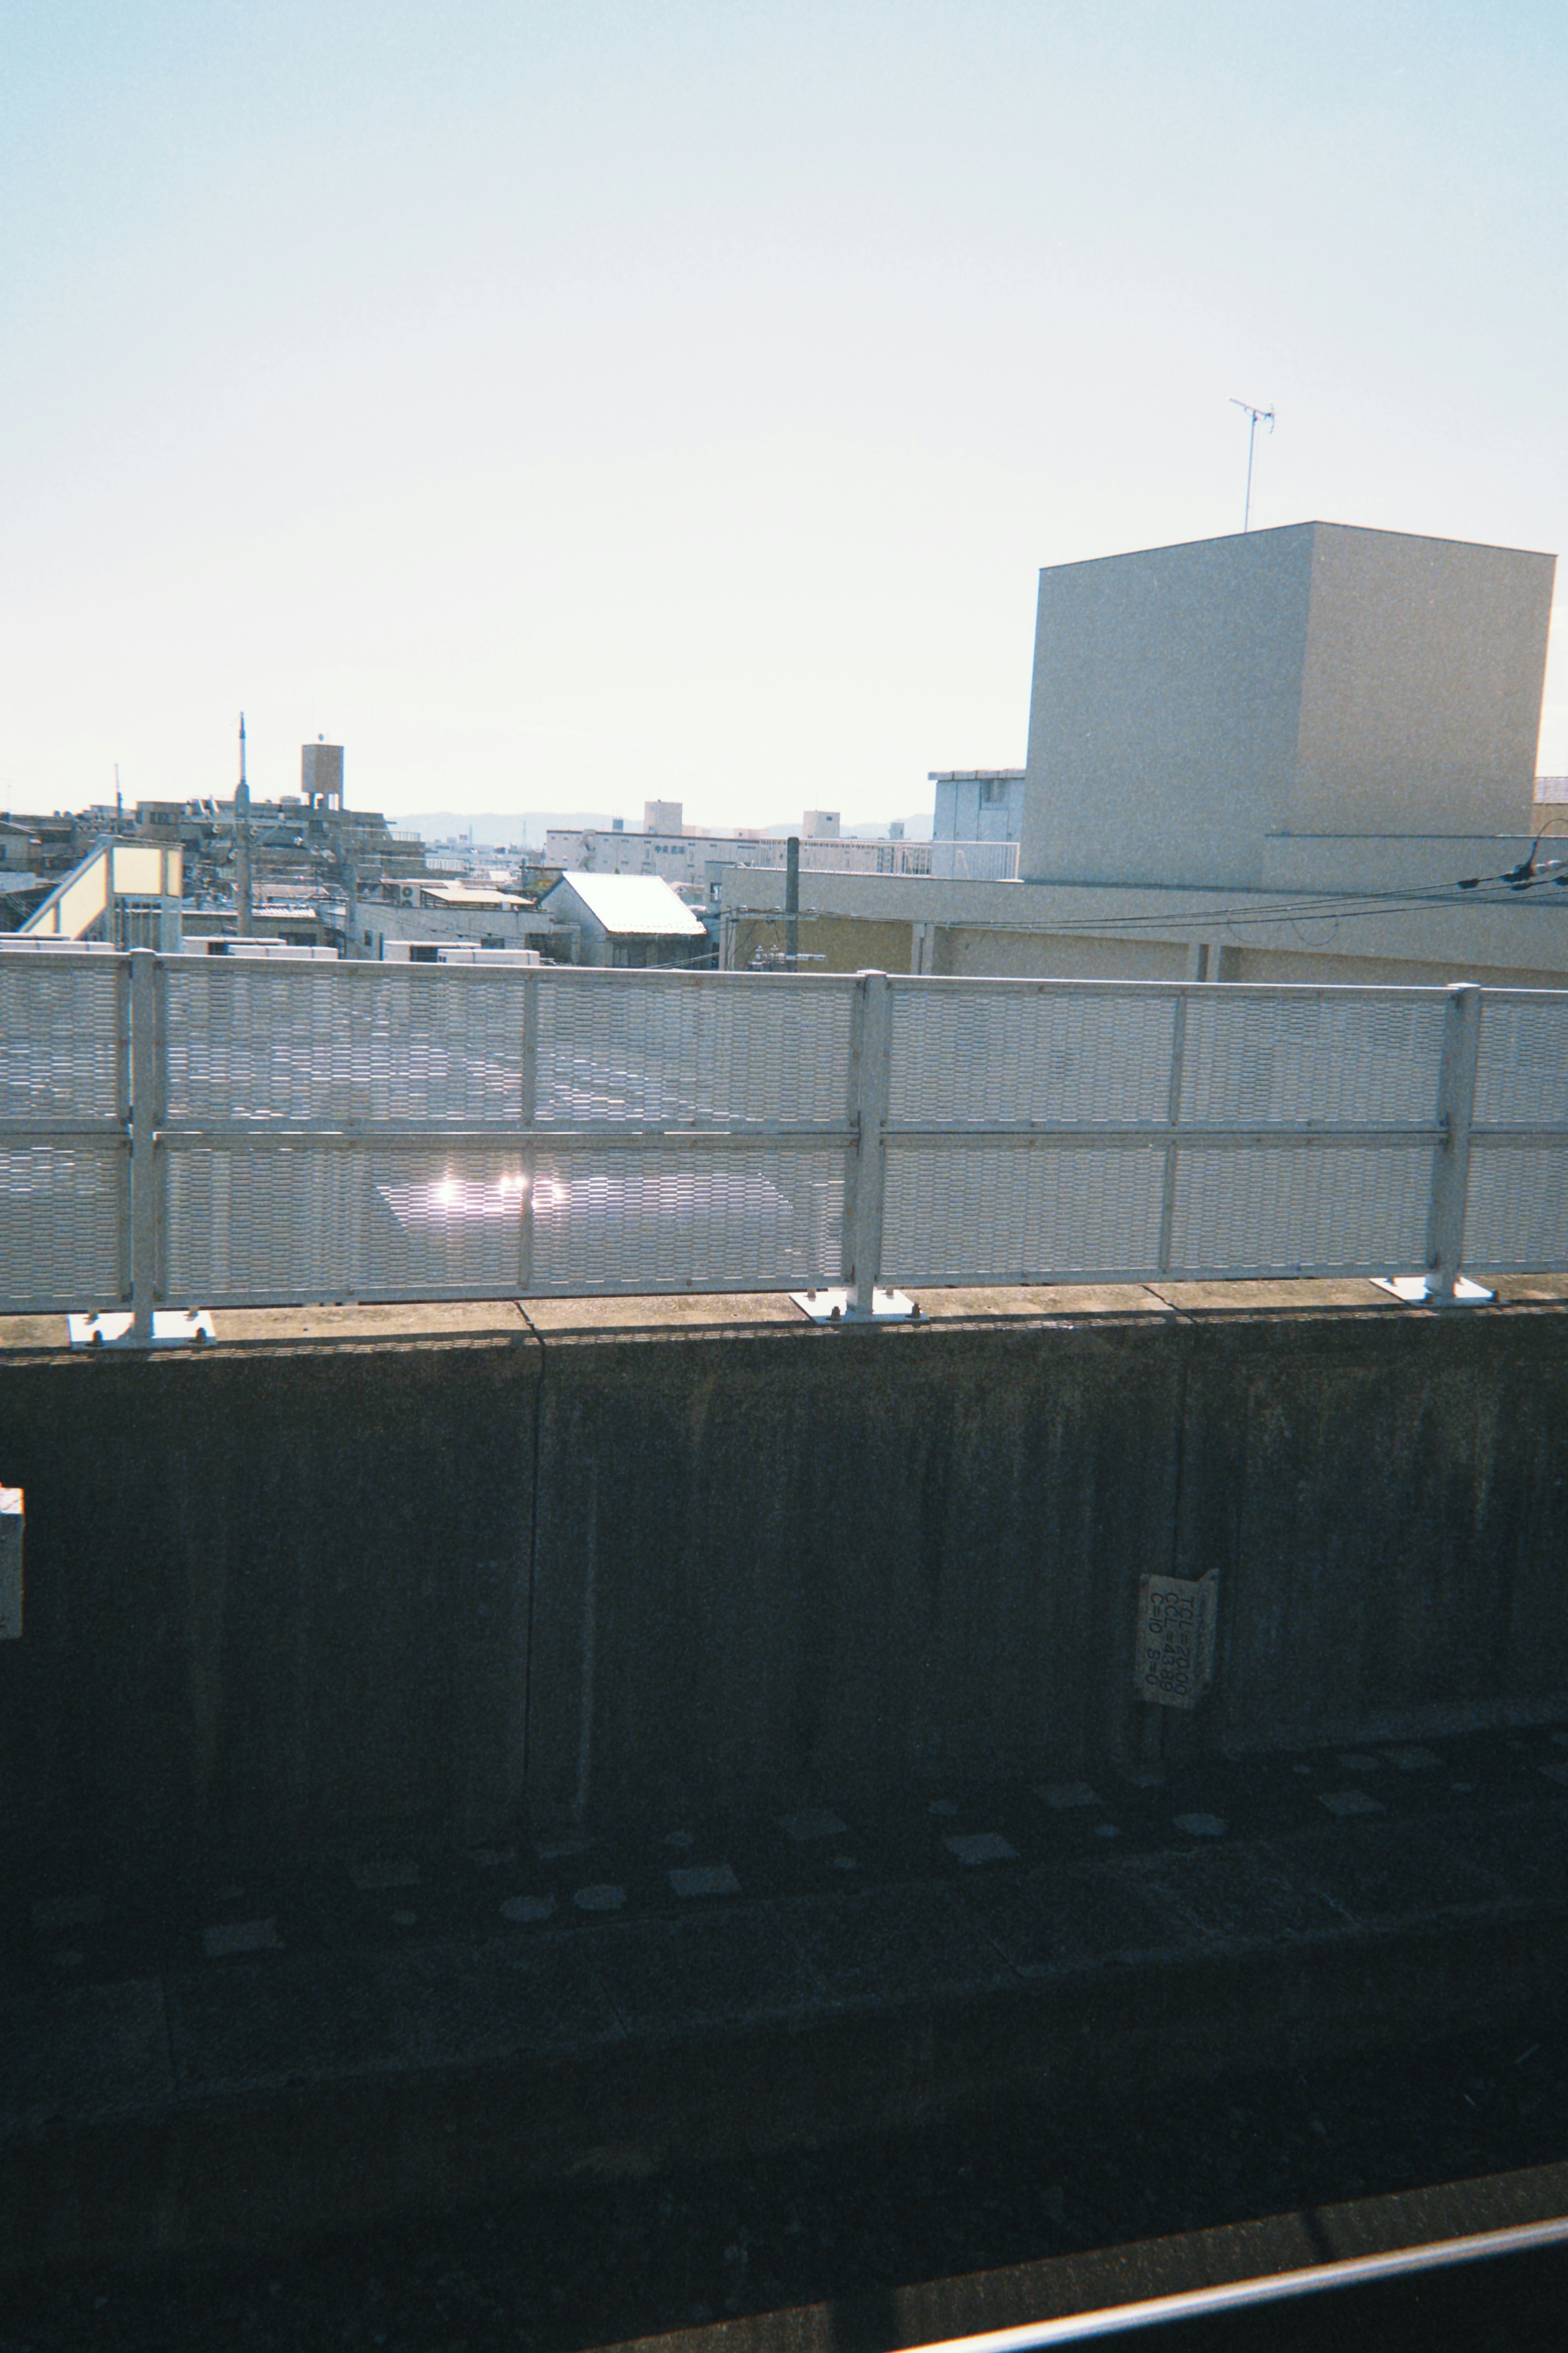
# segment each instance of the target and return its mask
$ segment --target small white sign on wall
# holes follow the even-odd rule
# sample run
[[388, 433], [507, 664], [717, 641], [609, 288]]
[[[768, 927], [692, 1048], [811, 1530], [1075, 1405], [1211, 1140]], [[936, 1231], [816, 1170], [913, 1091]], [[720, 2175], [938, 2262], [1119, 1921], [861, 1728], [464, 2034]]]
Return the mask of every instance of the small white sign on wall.
[[1213, 1682], [1218, 1594], [1218, 1571], [1211, 1571], [1198, 1580], [1159, 1575], [1144, 1575], [1140, 1583], [1134, 1680], [1141, 1696], [1156, 1704], [1191, 1709]]
[[24, 1496], [21, 1488], [0, 1487], [0, 1640], [19, 1639], [22, 1633]]

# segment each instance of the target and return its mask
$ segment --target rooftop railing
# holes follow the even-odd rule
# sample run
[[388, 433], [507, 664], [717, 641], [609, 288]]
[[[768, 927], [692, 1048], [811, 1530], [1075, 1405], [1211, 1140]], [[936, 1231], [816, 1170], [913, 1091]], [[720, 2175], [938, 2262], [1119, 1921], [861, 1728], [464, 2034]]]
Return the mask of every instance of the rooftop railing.
[[[1016, 842], [941, 840], [922, 842], [803, 839], [799, 844], [802, 871], [862, 872], [950, 880], [990, 881], [1017, 879], [1019, 846]], [[745, 854], [735, 862], [765, 869], [783, 869], [787, 862], [785, 840], [769, 840], [739, 845]]]

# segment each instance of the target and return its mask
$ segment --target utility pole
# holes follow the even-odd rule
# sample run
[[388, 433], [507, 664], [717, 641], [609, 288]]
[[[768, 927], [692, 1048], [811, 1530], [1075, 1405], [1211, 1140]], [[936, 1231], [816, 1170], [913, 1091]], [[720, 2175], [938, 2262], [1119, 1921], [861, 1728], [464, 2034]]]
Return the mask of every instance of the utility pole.
[[332, 870], [344, 892], [344, 958], [354, 958], [360, 955], [357, 860], [351, 844], [341, 832], [332, 861]]
[[234, 856], [237, 937], [249, 938], [253, 922], [253, 898], [250, 853], [250, 800], [247, 777], [245, 718], [241, 712], [239, 722], [239, 777], [235, 802], [235, 840]]
[[1239, 407], [1249, 417], [1249, 426], [1243, 530], [1245, 533], [1249, 528], [1250, 496], [1256, 434], [1259, 422], [1266, 424], [1270, 435], [1275, 427], [1275, 413], [1272, 408], [1263, 410], [1233, 397], [1228, 404]]
[[798, 837], [789, 837], [786, 843], [785, 906], [786, 924], [786, 956], [788, 970], [797, 972], [799, 964], [799, 904], [800, 842]]

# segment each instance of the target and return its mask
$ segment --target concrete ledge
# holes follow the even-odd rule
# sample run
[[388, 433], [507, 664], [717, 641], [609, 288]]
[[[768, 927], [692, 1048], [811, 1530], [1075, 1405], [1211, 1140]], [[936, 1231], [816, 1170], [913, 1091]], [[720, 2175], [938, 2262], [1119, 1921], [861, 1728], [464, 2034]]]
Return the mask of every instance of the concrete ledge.
[[1186, 1312], [1320, 1312], [1351, 1308], [1361, 1310], [1399, 1309], [1400, 1302], [1370, 1280], [1344, 1278], [1242, 1280], [1231, 1282], [1160, 1282], [1150, 1286], [1156, 1295], [1173, 1308]]
[[523, 1339], [527, 1326], [515, 1302], [505, 1300], [494, 1302], [448, 1302], [216, 1311], [213, 1320], [219, 1345], [285, 1344], [300, 1341], [338, 1344], [468, 1338]]
[[1037, 1321], [1059, 1317], [1160, 1315], [1167, 1312], [1166, 1303], [1148, 1285], [1138, 1283], [1112, 1283], [939, 1288], [921, 1288], [910, 1293], [926, 1319], [936, 1322]]
[[118, 1342], [107, 1346], [72, 1345], [65, 1317], [0, 1317], [0, 1356], [23, 1359], [40, 1355], [58, 1356], [75, 1366], [161, 1367], [198, 1364], [241, 1345], [255, 1350], [276, 1350], [306, 1342], [318, 1348], [372, 1346], [400, 1350], [411, 1344], [526, 1344], [534, 1337], [515, 1300], [493, 1302], [449, 1302], [382, 1305], [324, 1305], [214, 1311], [216, 1339], [163, 1343], [141, 1350]]
[[523, 1313], [530, 1326], [542, 1335], [574, 1331], [658, 1331], [713, 1329], [779, 1324], [810, 1328], [810, 1321], [786, 1293], [700, 1293], [581, 1299], [531, 1299], [523, 1303]]
[[1568, 1303], [1568, 1273], [1540, 1273], [1518, 1275], [1502, 1275], [1487, 1278], [1488, 1285], [1496, 1291], [1498, 1305], [1533, 1303], [1559, 1305]]
[[[593, 1332], [717, 1331], [783, 1326], [816, 1329], [786, 1293], [735, 1293], [421, 1302], [214, 1311], [219, 1345], [353, 1345]], [[920, 1288], [913, 1293], [923, 1323], [1035, 1323], [1089, 1317], [1131, 1317], [1227, 1312], [1301, 1314], [1350, 1309], [1413, 1313], [1367, 1279], [1302, 1278], [1184, 1282], [1167, 1281]], [[0, 1354], [69, 1351], [65, 1315], [0, 1316]], [[1568, 1303], [1568, 1273], [1489, 1276], [1498, 1306]]]

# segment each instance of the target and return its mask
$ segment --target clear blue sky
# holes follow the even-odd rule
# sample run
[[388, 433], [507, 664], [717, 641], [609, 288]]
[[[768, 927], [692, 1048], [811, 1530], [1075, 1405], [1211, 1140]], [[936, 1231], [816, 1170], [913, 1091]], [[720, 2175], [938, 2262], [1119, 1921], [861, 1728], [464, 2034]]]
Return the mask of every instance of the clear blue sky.
[[[928, 768], [1023, 759], [1037, 567], [1239, 526], [1246, 428], [1229, 396], [1278, 406], [1278, 434], [1260, 442], [1253, 521], [1335, 520], [1557, 551], [1568, 539], [1568, 322], [1563, 288], [1568, 17], [1561, 0], [1469, 6], [994, 0], [0, 0], [0, 806], [55, 807], [110, 795], [117, 758], [129, 796], [228, 790], [236, 712], [247, 709], [259, 791], [297, 789], [299, 743], [320, 733], [347, 744], [351, 799], [399, 809], [639, 808], [647, 795], [682, 797], [689, 818], [768, 823], [816, 804], [880, 818], [929, 807]], [[1542, 766], [1568, 772], [1568, 660], [1550, 686]]]

